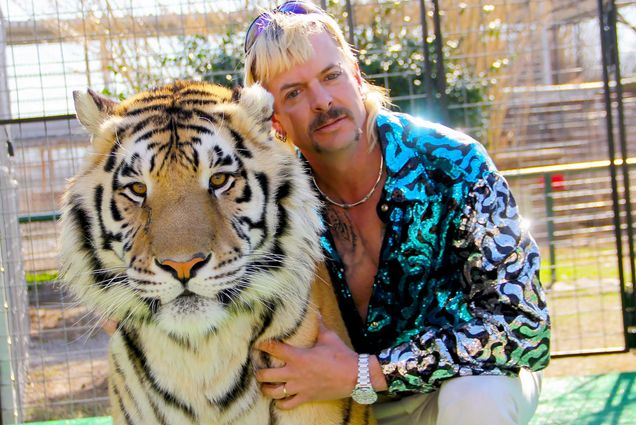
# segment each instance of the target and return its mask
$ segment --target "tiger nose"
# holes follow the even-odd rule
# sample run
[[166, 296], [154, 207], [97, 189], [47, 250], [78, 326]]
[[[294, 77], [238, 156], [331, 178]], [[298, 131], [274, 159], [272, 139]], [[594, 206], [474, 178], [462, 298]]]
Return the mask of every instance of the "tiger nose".
[[195, 276], [197, 270], [201, 268], [209, 260], [209, 256], [205, 256], [201, 254], [197, 254], [187, 261], [178, 261], [170, 259], [165, 259], [161, 260], [155, 259], [156, 264], [163, 269], [169, 272], [177, 279], [184, 283]]

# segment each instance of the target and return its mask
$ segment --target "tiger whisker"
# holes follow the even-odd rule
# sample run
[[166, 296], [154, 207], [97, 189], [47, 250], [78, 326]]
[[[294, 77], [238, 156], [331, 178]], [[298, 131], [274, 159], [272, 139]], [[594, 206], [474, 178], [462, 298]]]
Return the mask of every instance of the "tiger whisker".
[[263, 290], [267, 292], [271, 292], [272, 288], [276, 288], [279, 297], [284, 296], [287, 298], [295, 299], [296, 300], [305, 298], [305, 296], [299, 293], [295, 288], [284, 285], [281, 284], [279, 280], [271, 277], [263, 277], [262, 279], [256, 280], [252, 280], [248, 282], [249, 286], [257, 290]]
[[[85, 271], [83, 272], [73, 273], [73, 275], [68, 275], [68, 273], [62, 273], [62, 277], [63, 275], [68, 280], [76, 279], [80, 277], [83, 277], [95, 275], [95, 273], [107, 273], [112, 275], [112, 271], [116, 271], [119, 269], [113, 268], [107, 268], [109, 269], [104, 269]], [[126, 266], [118, 270], [126, 271], [127, 270]], [[117, 273], [117, 276], [124, 276], [124, 273]]]
[[74, 325], [77, 325], [79, 322], [88, 318], [93, 318], [92, 323], [85, 332], [72, 342], [76, 342], [84, 338], [84, 343], [102, 326], [105, 321], [112, 318], [112, 314], [129, 298], [124, 294], [119, 294], [113, 298], [108, 308], [103, 310], [91, 311], [87, 311], [84, 315], [80, 317]]

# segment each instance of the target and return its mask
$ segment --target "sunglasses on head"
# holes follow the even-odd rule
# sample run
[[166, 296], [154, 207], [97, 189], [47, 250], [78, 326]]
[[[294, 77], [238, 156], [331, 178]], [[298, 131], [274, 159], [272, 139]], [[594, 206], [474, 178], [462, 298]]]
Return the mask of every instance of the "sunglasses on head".
[[244, 46], [244, 51], [247, 52], [252, 46], [258, 37], [268, 26], [271, 22], [273, 13], [293, 14], [300, 15], [315, 13], [323, 14], [322, 10], [313, 4], [305, 1], [293, 0], [284, 3], [272, 10], [261, 14], [253, 20], [247, 31]]

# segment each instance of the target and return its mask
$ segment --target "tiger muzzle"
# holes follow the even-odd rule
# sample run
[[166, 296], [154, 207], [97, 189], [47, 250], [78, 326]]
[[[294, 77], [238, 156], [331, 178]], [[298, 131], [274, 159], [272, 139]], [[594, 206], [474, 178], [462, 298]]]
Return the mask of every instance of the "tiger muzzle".
[[202, 254], [195, 254], [193, 257], [186, 261], [178, 261], [170, 259], [155, 259], [155, 263], [161, 268], [169, 272], [178, 280], [184, 284], [196, 275], [197, 270], [201, 269], [209, 260], [211, 256], [209, 255], [205, 256]]

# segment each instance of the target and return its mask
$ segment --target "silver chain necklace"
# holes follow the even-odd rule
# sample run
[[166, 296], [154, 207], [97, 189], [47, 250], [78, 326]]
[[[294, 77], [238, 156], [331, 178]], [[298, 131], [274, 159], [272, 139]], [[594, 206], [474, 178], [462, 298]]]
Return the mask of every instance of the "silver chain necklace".
[[363, 198], [356, 202], [352, 203], [340, 203], [332, 199], [323, 192], [318, 185], [313, 175], [312, 174], [312, 179], [315, 186], [319, 193], [330, 203], [341, 208], [346, 209], [352, 208], [365, 202], [374, 194], [381, 179], [383, 172], [383, 166], [384, 162], [383, 155], [380, 155], [381, 159], [379, 171], [377, 178], [372, 188]]

